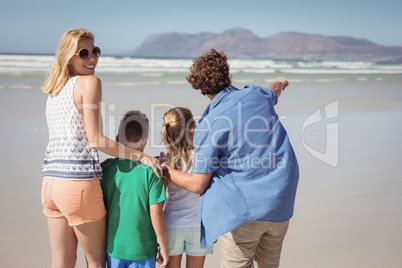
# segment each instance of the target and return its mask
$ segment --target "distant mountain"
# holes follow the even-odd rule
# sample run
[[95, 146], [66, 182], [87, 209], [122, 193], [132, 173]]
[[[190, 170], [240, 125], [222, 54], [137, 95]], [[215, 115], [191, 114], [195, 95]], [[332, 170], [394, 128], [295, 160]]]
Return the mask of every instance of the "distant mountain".
[[204, 52], [213, 48], [219, 51], [223, 50], [227, 54], [229, 58], [258, 58], [292, 60], [352, 60], [394, 62], [402, 62], [402, 47], [391, 47], [379, 45], [371, 42], [365, 39], [359, 39], [343, 36], [335, 37], [292, 32], [286, 32], [277, 34], [270, 37], [261, 38], [252, 33], [251, 31], [239, 28], [227, 30], [220, 34], [206, 32], [194, 34], [170, 33], [159, 34], [150, 36], [144, 41], [142, 45], [135, 50], [133, 56], [146, 57], [188, 57], [192, 58], [200, 56]]

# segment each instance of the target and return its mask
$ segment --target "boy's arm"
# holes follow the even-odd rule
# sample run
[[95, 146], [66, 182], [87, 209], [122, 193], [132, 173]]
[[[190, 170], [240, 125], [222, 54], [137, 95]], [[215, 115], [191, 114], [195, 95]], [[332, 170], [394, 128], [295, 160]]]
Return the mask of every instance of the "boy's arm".
[[161, 267], [165, 267], [167, 264], [169, 260], [169, 258], [167, 246], [166, 231], [166, 227], [165, 218], [163, 210], [163, 202], [161, 202], [154, 204], [150, 205], [150, 215], [153, 227], [155, 231], [159, 245], [160, 247], [158, 256], [157, 261]]

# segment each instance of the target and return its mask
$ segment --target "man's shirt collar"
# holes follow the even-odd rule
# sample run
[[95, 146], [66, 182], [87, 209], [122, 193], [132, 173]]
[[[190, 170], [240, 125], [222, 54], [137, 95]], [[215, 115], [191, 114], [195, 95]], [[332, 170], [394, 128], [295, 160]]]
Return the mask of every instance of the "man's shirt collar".
[[199, 124], [203, 119], [203, 118], [207, 116], [211, 110], [215, 108], [228, 94], [236, 90], [238, 90], [237, 88], [231, 85], [225, 88], [216, 95], [211, 101], [207, 107], [199, 120]]

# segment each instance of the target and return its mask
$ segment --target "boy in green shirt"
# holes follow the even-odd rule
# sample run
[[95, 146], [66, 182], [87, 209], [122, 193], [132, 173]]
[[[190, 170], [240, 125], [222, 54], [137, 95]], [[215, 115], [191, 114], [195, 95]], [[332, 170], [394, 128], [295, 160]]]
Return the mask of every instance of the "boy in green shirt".
[[[105, 164], [101, 182], [107, 214], [108, 224], [107, 245], [108, 261], [109, 267], [127, 267], [134, 264], [138, 267], [155, 267], [155, 260], [162, 267], [166, 266], [169, 258], [167, 249], [165, 220], [163, 210], [163, 203], [166, 199], [165, 191], [162, 180], [157, 177], [152, 169], [136, 161], [116, 158]], [[147, 117], [139, 111], [129, 111], [125, 115], [120, 124], [117, 141], [129, 147], [143, 151], [148, 138], [149, 125]], [[158, 240], [160, 247], [158, 260], [156, 258], [158, 245]]]

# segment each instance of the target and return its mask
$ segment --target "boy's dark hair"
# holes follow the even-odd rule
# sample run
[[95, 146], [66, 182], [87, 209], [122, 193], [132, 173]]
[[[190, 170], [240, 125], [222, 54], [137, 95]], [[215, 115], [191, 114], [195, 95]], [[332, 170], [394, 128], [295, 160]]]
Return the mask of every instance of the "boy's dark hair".
[[211, 95], [216, 94], [231, 84], [231, 76], [229, 72], [230, 65], [227, 62], [227, 57], [223, 51], [219, 52], [213, 49], [209, 51], [202, 54], [199, 58], [193, 59], [193, 63], [190, 69], [190, 73], [186, 77], [187, 80], [191, 85], [194, 89], [200, 89], [203, 95]]
[[149, 121], [146, 115], [137, 110], [131, 110], [126, 113], [120, 123], [118, 135], [119, 137], [119, 142], [124, 144], [129, 143], [138, 143], [143, 139], [148, 137], [149, 129]]

